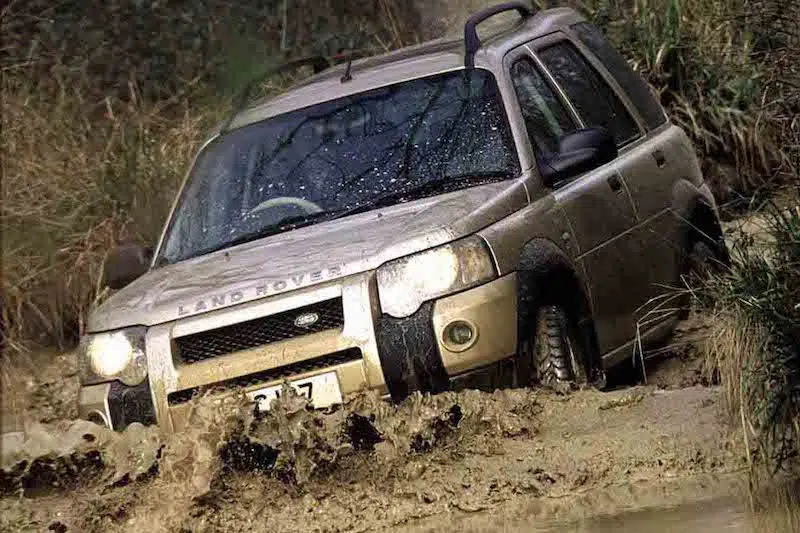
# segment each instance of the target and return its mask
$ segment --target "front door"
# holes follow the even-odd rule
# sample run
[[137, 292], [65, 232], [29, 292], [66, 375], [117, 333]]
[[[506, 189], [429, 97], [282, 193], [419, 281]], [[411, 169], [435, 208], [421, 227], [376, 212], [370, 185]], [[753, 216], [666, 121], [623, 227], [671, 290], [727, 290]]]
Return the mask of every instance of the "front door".
[[[630, 237], [638, 219], [625, 179], [627, 159], [619, 157], [613, 161], [561, 184], [552, 192], [569, 219], [579, 251], [579, 256], [588, 274], [591, 286], [595, 323], [601, 350], [607, 352], [634, 338], [637, 326], [634, 312], [643, 302], [645, 281], [637, 252], [637, 244]], [[562, 129], [554, 131], [555, 139], [572, 129], [601, 125], [611, 131], [621, 152], [642, 136], [640, 126], [612, 90], [585, 60], [564, 34], [554, 34], [533, 42], [528, 47], [530, 57], [520, 59], [512, 67], [512, 77], [535, 150], [541, 153], [555, 150], [554, 138], [541, 135], [548, 125], [559, 124]], [[543, 92], [552, 100], [549, 115], [529, 111], [544, 100]], [[552, 116], [563, 117], [554, 123]]]

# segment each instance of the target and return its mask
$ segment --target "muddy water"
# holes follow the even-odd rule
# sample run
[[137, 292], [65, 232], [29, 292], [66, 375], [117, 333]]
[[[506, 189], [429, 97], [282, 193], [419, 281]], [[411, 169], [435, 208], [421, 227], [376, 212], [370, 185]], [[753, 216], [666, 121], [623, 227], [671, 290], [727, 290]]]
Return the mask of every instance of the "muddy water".
[[[550, 520], [528, 521], [524, 524], [505, 524], [491, 531], [515, 532], [532, 531], [539, 533], [705, 533], [714, 532], [737, 533], [797, 533], [800, 529], [800, 503], [796, 486], [782, 485], [770, 488], [768, 497], [754, 502], [749, 494], [740, 486], [729, 494], [722, 496], [711, 496], [707, 494], [694, 500], [678, 504], [634, 509], [613, 513], [603, 513], [581, 520]], [[466, 533], [475, 530], [469, 525], [460, 529]], [[727, 484], [727, 489], [732, 489], [737, 483]]]
[[626, 491], [633, 498], [624, 504], [603, 501], [603, 493], [619, 492], [619, 489], [600, 490], [592, 502], [570, 499], [554, 502], [531, 501], [527, 502], [515, 502], [485, 514], [457, 517], [446, 520], [442, 517], [399, 530], [405, 533], [444, 532], [475, 533], [479, 532], [528, 533], [704, 533], [715, 532], [738, 533], [779, 533], [775, 528], [759, 529], [738, 487], [740, 478], [704, 479], [706, 494], [696, 494], [698, 479], [684, 480], [671, 486], [672, 494], [660, 494], [662, 501], [656, 502], [636, 497], [635, 492], [663, 492], [664, 486], [657, 484]]
[[700, 475], [671, 481], [597, 489], [591, 493], [569, 498], [550, 500], [546, 499], [510, 501], [492, 511], [467, 515], [440, 516], [393, 530], [397, 533], [457, 532], [462, 533], [490, 532], [495, 533], [700, 533], [720, 532], [733, 533], [800, 533], [800, 485], [796, 483], [778, 483], [774, 481], [759, 489], [753, 489], [742, 475]]
[[79, 420], [30, 425], [3, 445], [0, 508], [0, 531], [190, 531], [194, 532], [249, 531], [530, 531], [534, 523], [543, 531], [603, 531], [603, 526], [618, 531], [614, 516], [635, 524], [647, 517], [669, 525], [675, 516], [718, 517], [721, 525], [738, 511], [713, 502], [736, 494], [746, 465], [741, 444], [722, 416], [720, 390], [697, 386], [667, 391], [649, 387], [636, 387], [615, 392], [577, 391], [565, 395], [529, 390], [447, 393], [432, 397], [415, 396], [397, 407], [368, 394], [351, 399], [344, 408], [327, 413], [310, 411], [302, 398], [289, 394], [267, 416], [256, 416], [241, 398], [219, 405], [205, 398], [194, 403], [193, 430], [179, 435], [163, 436], [154, 428], [133, 427], [120, 435]]
[[564, 524], [552, 523], [548, 525], [543, 524], [536, 528], [542, 533], [627, 533], [705, 533], [714, 532], [737, 533], [755, 533], [746, 508], [741, 502], [734, 499], [726, 498], [714, 501], [684, 504], [677, 507], [631, 511], [611, 516], [601, 516], [578, 524]]
[[[707, 533], [714, 532], [737, 533], [756, 533], [746, 508], [739, 501], [725, 499], [711, 502], [697, 502], [676, 507], [630, 511], [610, 516], [606, 515], [574, 522], [567, 522], [551, 520], [539, 520], [511, 525], [504, 522], [501, 518], [495, 521], [495, 525], [487, 524], [459, 523], [458, 530], [467, 533], [482, 531], [488, 532], [519, 533]], [[428, 531], [456, 531], [446, 526], [439, 524]]]

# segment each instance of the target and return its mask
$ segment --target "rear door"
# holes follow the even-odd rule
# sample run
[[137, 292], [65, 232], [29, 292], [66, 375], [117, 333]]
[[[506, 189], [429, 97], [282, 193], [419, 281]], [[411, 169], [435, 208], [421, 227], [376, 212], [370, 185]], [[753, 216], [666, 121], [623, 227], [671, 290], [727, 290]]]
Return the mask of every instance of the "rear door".
[[645, 137], [642, 121], [626, 100], [620, 98], [608, 81], [588, 60], [565, 34], [557, 33], [533, 42], [530, 46], [532, 53], [570, 105], [584, 127], [604, 126], [612, 133], [620, 154], [615, 160], [576, 179], [555, 192], [556, 198], [563, 206], [571, 223], [581, 250], [581, 258], [591, 281], [596, 327], [601, 348], [605, 352], [620, 346], [636, 336], [638, 318], [635, 311], [648, 300], [649, 273], [641, 240], [634, 237], [639, 219], [625, 177], [636, 160], [627, 156]]

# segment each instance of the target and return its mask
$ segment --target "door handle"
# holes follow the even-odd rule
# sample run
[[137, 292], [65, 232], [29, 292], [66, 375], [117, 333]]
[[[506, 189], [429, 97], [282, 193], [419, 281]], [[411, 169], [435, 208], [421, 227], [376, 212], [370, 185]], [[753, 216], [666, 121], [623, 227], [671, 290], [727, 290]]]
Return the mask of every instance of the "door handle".
[[666, 164], [667, 163], [666, 158], [662, 150], [655, 150], [652, 154], [652, 155], [656, 162], [659, 168], [663, 168]]
[[614, 192], [618, 192], [622, 190], [622, 182], [619, 176], [614, 174], [607, 178], [607, 182], [610, 187]]

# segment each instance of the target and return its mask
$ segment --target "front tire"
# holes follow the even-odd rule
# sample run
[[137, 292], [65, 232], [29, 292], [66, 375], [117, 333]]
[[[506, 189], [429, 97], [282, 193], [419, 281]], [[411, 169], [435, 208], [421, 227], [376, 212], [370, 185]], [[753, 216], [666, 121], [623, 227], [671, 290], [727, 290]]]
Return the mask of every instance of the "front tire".
[[573, 384], [585, 384], [587, 380], [587, 360], [578, 331], [563, 308], [557, 305], [547, 305], [539, 308], [535, 314], [527, 333], [522, 335], [518, 350], [517, 380], [521, 386], [537, 385], [547, 387], [560, 387]]

